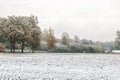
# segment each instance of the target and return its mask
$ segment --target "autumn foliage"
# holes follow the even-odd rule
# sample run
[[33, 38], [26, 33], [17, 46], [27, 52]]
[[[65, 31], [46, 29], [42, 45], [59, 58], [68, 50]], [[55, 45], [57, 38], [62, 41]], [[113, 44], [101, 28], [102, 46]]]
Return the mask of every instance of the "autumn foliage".
[[54, 34], [54, 30], [50, 28], [47, 35], [47, 45], [49, 49], [55, 48], [56, 44], [55, 46], [56, 40]]

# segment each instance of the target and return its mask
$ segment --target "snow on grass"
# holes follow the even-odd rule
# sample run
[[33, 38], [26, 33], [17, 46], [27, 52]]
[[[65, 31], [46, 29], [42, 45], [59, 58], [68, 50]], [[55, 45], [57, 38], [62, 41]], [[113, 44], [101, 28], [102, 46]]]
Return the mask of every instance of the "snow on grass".
[[41, 53], [35, 54], [37, 53], [29, 54], [30, 53], [24, 54], [20, 54], [15, 53], [13, 54], [3, 53], [5, 54], [0, 54], [0, 80], [120, 80], [120, 55], [118, 54], [81, 54], [72, 53], [74, 54], [62, 53], [58, 53], [60, 54], [54, 53]]

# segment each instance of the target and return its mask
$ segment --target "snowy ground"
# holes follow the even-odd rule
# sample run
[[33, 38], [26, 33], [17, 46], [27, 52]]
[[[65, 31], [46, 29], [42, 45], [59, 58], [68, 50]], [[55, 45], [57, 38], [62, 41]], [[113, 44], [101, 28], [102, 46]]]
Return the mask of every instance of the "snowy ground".
[[60, 54], [54, 53], [43, 53], [35, 54], [37, 53], [31, 54], [18, 54], [14, 53], [14, 54], [1, 53], [0, 56], [0, 80], [120, 80], [120, 54], [85, 54], [87, 53], [79, 54], [75, 53], [71, 54], [67, 54], [61, 53]]

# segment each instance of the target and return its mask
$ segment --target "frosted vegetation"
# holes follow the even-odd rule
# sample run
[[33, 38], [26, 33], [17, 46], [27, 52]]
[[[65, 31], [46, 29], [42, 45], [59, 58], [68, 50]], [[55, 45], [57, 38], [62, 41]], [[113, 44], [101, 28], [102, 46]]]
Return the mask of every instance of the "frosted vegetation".
[[38, 52], [42, 51], [49, 52], [66, 53], [72, 52], [75, 53], [98, 53], [111, 52], [113, 49], [120, 49], [119, 42], [120, 42], [120, 38], [119, 31], [117, 33], [118, 37], [117, 35], [116, 41], [118, 44], [117, 48], [114, 42], [103, 42], [97, 41], [95, 42], [91, 40], [81, 39], [81, 41], [77, 35], [75, 35], [73, 39], [71, 38], [67, 32], [62, 33], [61, 38], [62, 39], [59, 39], [53, 35], [55, 34], [53, 29], [52, 28], [41, 30], [39, 26], [38, 25], [38, 18], [36, 16], [30, 15], [32, 16], [16, 16], [0, 17], [0, 52], [7, 50], [7, 52], [15, 53], [16, 52], [20, 52], [22, 53], [27, 51], [28, 52], [33, 52], [37, 51]]
[[34, 49], [38, 48], [40, 44], [40, 32], [41, 34], [40, 29], [41, 28], [37, 26], [38, 22], [38, 21], [37, 17], [36, 17], [32, 15], [32, 16], [29, 17], [25, 16], [16, 16], [18, 17], [14, 16], [9, 16], [6, 18], [2, 18], [1, 16], [0, 21], [0, 32], [1, 36], [5, 37], [6, 41], [8, 41], [8, 43], [10, 46], [11, 52], [15, 52], [16, 47], [17, 48], [16, 46], [19, 45], [21, 46], [21, 51], [22, 53], [25, 47], [25, 45], [29, 45], [34, 52]]
[[[80, 40], [78, 36], [76, 35], [75, 34], [74, 39], [70, 38], [69, 34], [66, 32], [62, 33], [61, 38], [62, 39], [58, 39], [58, 38], [54, 36], [54, 32], [53, 28], [45, 29], [42, 31], [38, 25], [38, 19], [36, 16], [30, 15], [32, 16], [16, 16], [0, 17], [0, 52], [12, 52], [10, 53], [1, 53], [0, 56], [0, 80], [120, 80], [120, 70], [119, 72], [120, 66], [120, 58], [119, 54], [106, 54], [104, 52], [110, 53], [113, 49], [120, 49], [120, 31], [117, 31], [117, 37], [114, 41], [118, 44], [117, 45], [113, 42], [103, 42], [97, 41], [95, 42], [90, 40], [82, 39]], [[36, 52], [32, 55], [31, 52]], [[44, 52], [43, 55], [39, 53]], [[25, 52], [25, 54], [19, 54], [22, 53]], [[17, 54], [12, 54], [12, 53], [16, 53]], [[85, 54], [80, 54], [80, 53], [84, 53]], [[97, 53], [95, 54], [92, 53]]]
[[33, 53], [35, 54], [28, 54], [30, 53], [22, 54], [6, 54], [2, 53], [4, 54], [0, 54], [0, 79], [3, 80], [120, 80], [120, 70], [119, 72], [120, 66], [120, 55], [118, 54], [88, 54], [86, 53], [82, 54], [78, 54], [74, 53], [72, 54], [68, 53], [63, 54], [65, 53], [58, 54], [54, 53], [48, 54], [50, 53], [39, 54]]

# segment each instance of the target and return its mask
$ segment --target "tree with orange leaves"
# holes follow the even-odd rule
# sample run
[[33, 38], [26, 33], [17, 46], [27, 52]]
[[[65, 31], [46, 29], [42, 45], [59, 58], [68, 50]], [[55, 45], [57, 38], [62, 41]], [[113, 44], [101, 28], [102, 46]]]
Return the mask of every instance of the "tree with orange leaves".
[[56, 47], [55, 42], [56, 44], [56, 39], [54, 35], [54, 30], [50, 28], [47, 35], [47, 45], [49, 49], [55, 48]]

